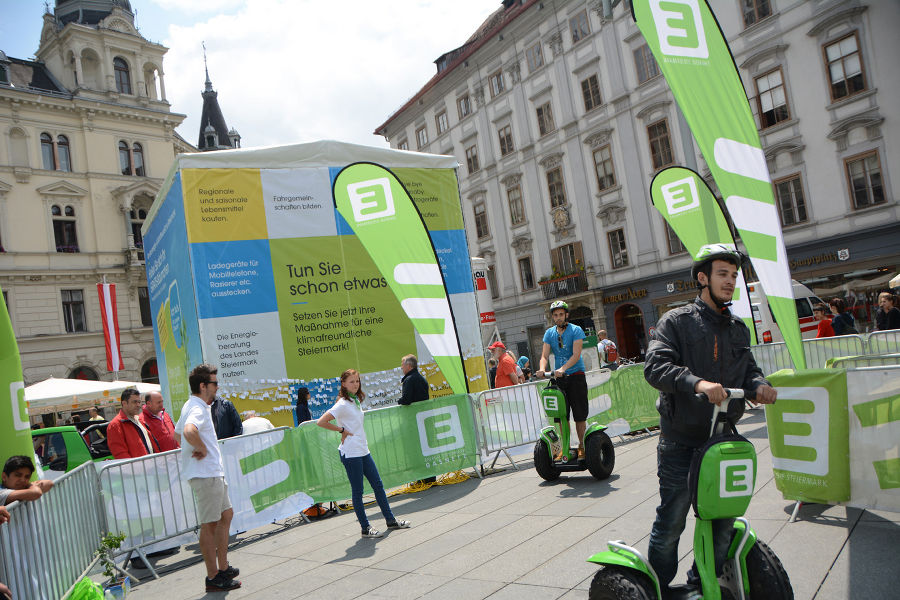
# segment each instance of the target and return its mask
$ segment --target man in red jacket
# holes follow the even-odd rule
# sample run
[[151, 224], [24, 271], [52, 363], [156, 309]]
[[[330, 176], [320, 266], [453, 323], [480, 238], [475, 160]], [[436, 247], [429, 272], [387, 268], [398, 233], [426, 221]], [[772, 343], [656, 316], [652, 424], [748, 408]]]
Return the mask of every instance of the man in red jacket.
[[174, 434], [174, 424], [170, 416], [165, 412], [163, 398], [160, 392], [153, 391], [144, 394], [144, 407], [139, 416], [139, 420], [157, 442], [161, 453], [180, 448], [180, 444], [176, 440]]
[[111, 421], [107, 428], [107, 437], [109, 449], [115, 459], [133, 458], [142, 456], [160, 451], [158, 443], [137, 418], [142, 409], [142, 404], [140, 394], [135, 388], [126, 388], [120, 397], [121, 409], [117, 416]]

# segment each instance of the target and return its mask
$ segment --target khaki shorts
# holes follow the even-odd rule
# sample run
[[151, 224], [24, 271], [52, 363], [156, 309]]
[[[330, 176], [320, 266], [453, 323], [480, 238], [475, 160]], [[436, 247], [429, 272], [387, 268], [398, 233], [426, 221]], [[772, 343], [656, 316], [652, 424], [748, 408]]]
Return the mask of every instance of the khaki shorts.
[[202, 524], [220, 521], [223, 512], [232, 507], [227, 492], [228, 487], [224, 477], [204, 477], [190, 479], [189, 483], [196, 499], [198, 512], [198, 522]]

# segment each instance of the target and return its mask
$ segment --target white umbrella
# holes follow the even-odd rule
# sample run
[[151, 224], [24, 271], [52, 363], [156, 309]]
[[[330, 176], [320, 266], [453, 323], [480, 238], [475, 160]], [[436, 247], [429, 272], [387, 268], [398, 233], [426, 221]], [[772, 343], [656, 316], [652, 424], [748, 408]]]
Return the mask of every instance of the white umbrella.
[[895, 288], [900, 287], [900, 273], [899, 273], [891, 279], [889, 283], [890, 288]]

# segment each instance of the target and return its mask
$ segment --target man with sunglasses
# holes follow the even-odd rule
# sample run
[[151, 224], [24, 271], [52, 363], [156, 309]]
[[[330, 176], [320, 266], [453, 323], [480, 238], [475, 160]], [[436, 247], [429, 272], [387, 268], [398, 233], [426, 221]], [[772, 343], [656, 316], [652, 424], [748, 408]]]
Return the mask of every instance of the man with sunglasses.
[[569, 311], [567, 303], [563, 301], [554, 301], [550, 307], [550, 314], [553, 325], [545, 331], [539, 369], [535, 376], [543, 377], [547, 368], [551, 351], [555, 357], [555, 368], [554, 373], [557, 378], [557, 383], [565, 395], [568, 411], [575, 420], [575, 427], [579, 442], [578, 451], [578, 459], [584, 458], [584, 437], [588, 412], [588, 397], [584, 363], [581, 355], [585, 334], [582, 328], [568, 322]]
[[224, 468], [210, 409], [218, 389], [217, 368], [207, 364], [200, 364], [190, 373], [189, 382], [192, 394], [184, 406], [175, 430], [183, 441], [181, 458], [182, 474], [187, 479], [197, 501], [198, 519], [200, 525], [199, 544], [207, 572], [205, 583], [207, 592], [225, 591], [241, 588], [241, 583], [236, 579], [240, 570], [229, 565], [227, 558], [229, 530], [233, 514], [232, 506], [228, 497]]

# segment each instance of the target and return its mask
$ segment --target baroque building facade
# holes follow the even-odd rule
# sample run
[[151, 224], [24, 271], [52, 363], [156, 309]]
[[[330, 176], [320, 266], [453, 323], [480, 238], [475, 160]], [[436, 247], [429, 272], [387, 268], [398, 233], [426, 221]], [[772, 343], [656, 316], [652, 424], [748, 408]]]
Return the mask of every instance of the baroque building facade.
[[19, 346], [26, 385], [51, 377], [113, 379], [107, 369], [97, 282], [115, 283], [123, 363], [118, 379], [157, 381], [157, 371], [140, 228], [177, 152], [197, 151], [174, 132], [186, 116], [172, 112], [166, 94], [163, 61], [167, 48], [144, 38], [134, 26], [134, 16], [127, 0], [58, 0], [54, 10], [45, 14], [36, 58], [29, 60], [0, 55], [0, 281]]
[[[665, 311], [690, 301], [696, 293], [689, 276], [691, 258], [651, 204], [648, 185], [658, 171], [673, 164], [694, 168], [716, 189], [685, 121], [625, 3], [596, 0], [506, 0], [462, 46], [436, 59], [437, 74], [375, 131], [396, 148], [457, 156], [460, 188], [471, 254], [486, 259], [497, 322], [504, 340], [520, 353], [538, 357], [550, 301], [567, 300], [574, 323], [608, 330], [625, 358], [641, 358], [649, 330]], [[845, 297], [865, 330], [878, 303], [872, 301], [900, 266], [900, 212], [890, 176], [898, 170], [900, 71], [893, 57], [900, 55], [898, 3], [827, 0], [724, 0], [711, 3], [738, 66], [767, 158], [793, 276], [824, 297]]]

